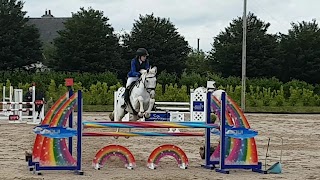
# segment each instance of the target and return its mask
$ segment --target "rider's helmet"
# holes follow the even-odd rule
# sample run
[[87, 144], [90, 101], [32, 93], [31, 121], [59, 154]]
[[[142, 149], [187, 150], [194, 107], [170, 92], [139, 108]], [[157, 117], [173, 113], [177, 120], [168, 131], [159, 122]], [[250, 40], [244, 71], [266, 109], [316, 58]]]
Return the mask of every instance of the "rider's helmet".
[[144, 48], [138, 48], [137, 52], [136, 50], [136, 55], [139, 56], [149, 56], [148, 51]]

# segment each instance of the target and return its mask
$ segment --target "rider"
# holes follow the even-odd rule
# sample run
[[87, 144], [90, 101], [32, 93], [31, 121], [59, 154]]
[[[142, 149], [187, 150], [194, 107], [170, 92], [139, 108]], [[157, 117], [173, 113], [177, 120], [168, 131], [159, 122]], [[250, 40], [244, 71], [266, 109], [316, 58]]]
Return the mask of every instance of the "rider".
[[147, 56], [149, 56], [148, 51], [144, 48], [138, 48], [136, 52], [136, 56], [135, 58], [131, 60], [131, 69], [128, 74], [128, 80], [127, 78], [126, 89], [124, 95], [124, 104], [120, 107], [125, 108], [126, 106], [126, 102], [129, 98], [129, 87], [134, 81], [138, 80], [141, 75], [139, 71], [142, 69], [148, 70], [150, 67], [149, 61], [147, 60]]

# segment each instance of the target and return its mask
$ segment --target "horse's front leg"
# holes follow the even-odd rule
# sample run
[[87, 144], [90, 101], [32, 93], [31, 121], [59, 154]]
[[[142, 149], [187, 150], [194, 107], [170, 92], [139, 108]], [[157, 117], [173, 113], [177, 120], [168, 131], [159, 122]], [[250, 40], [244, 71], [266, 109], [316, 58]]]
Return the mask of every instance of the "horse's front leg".
[[150, 118], [151, 112], [152, 109], [155, 103], [155, 92], [153, 89], [150, 93], [149, 107], [148, 108], [146, 112], [145, 113], [145, 118]]
[[[136, 121], [140, 118], [136, 115], [133, 115], [132, 119], [130, 120], [129, 118], [129, 121]], [[131, 132], [131, 128], [129, 128], [128, 131], [129, 134]], [[126, 139], [130, 138], [128, 137], [130, 136], [125, 136]]]
[[[119, 133], [119, 128], [116, 128], [116, 133]], [[115, 139], [118, 139], [120, 137], [118, 136], [114, 136]]]
[[[119, 103], [119, 100], [116, 107], [116, 109], [114, 111], [113, 117], [113, 121], [116, 122], [121, 122], [123, 117], [125, 116], [125, 110], [121, 108], [121, 104], [123, 103]], [[117, 134], [120, 130], [119, 128], [116, 128], [116, 132]], [[115, 139], [117, 139], [120, 137], [118, 136], [114, 136]]]
[[144, 109], [144, 105], [143, 104], [144, 100], [142, 96], [140, 96], [137, 98], [139, 103], [139, 108], [138, 117], [141, 118], [143, 117]]

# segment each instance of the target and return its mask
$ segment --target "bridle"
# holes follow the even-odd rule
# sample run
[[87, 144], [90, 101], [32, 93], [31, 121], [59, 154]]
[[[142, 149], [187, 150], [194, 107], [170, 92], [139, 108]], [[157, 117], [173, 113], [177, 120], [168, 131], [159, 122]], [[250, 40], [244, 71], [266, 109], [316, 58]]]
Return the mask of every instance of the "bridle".
[[153, 89], [155, 91], [157, 84], [155, 84], [155, 87], [146, 87], [146, 83], [145, 85], [147, 79], [149, 78], [152, 79], [150, 78], [154, 78], [157, 76], [152, 76], [154, 77], [146, 77], [145, 81], [144, 82], [144, 86], [148, 93], [150, 93]]
[[[155, 75], [153, 76], [149, 76], [151, 77], [144, 76], [145, 79], [144, 79], [143, 83], [144, 87], [147, 91], [149, 94], [153, 89], [155, 91], [157, 84], [155, 84], [155, 87], [147, 87], [146, 83], [147, 81], [147, 79], [155, 78], [157, 76]], [[143, 77], [141, 76], [137, 82], [136, 86], [139, 87], [140, 83], [141, 82]], [[147, 73], [149, 72], [148, 70]]]

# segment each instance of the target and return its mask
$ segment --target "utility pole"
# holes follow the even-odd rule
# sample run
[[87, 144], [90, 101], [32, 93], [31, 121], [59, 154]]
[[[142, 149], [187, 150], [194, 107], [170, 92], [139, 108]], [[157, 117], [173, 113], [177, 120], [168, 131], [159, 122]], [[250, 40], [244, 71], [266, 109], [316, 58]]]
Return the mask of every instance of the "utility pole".
[[242, 82], [241, 103], [241, 107], [242, 111], [245, 111], [245, 101], [246, 83], [246, 40], [247, 22], [247, 15], [246, 11], [247, 7], [247, 0], [244, 0], [243, 15], [243, 37], [242, 54]]
[[200, 46], [199, 48], [200, 44], [200, 38], [198, 38], [197, 41], [197, 51], [199, 54], [200, 50]]

